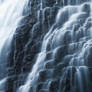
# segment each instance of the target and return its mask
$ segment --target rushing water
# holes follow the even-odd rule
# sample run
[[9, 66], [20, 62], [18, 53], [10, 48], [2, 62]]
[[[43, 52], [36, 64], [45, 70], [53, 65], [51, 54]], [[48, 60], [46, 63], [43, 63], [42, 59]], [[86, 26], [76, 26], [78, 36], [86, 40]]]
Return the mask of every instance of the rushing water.
[[[18, 24], [22, 17], [22, 14], [24, 6], [27, 1], [28, 0], [0, 0], [0, 80], [1, 78], [0, 85], [0, 92], [3, 92], [4, 91], [3, 86], [4, 88], [4, 84], [7, 79], [6, 74], [7, 74], [7, 68], [5, 68], [8, 61], [8, 54], [10, 50], [10, 47], [12, 39], [16, 29], [18, 26]], [[4, 78], [5, 76], [6, 78]]]
[[[45, 36], [42, 44], [41, 51], [38, 55], [36, 62], [33, 67], [31, 71], [28, 76], [27, 80], [26, 80], [25, 84], [18, 89], [18, 92], [36, 92], [35, 86], [39, 77], [39, 75], [40, 71], [44, 69], [45, 62], [46, 58], [46, 56], [50, 51], [52, 54], [49, 61], [54, 62], [55, 62], [55, 58], [59, 58], [58, 60], [62, 62], [62, 64], [65, 63], [69, 64], [63, 70], [61, 78], [61, 82], [60, 87], [57, 92], [67, 92], [65, 91], [64, 90], [63, 84], [65, 77], [66, 79], [69, 72], [70, 88], [70, 92], [90, 92], [89, 83], [90, 79], [89, 74], [89, 67], [87, 66], [91, 55], [90, 55], [92, 47], [92, 4], [90, 0], [90, 2], [86, 2], [80, 5], [78, 5], [79, 2], [77, 2], [78, 0], [76, 0], [76, 4], [77, 3], [77, 5], [70, 5], [71, 2], [68, 3], [70, 4], [64, 7], [59, 10], [56, 18], [56, 22]], [[53, 73], [53, 68], [49, 74], [50, 75], [54, 74]], [[41, 1], [41, 10], [42, 8], [42, 0]], [[31, 87], [33, 87], [33, 90], [31, 90]], [[63, 53], [58, 53], [61, 51]], [[48, 86], [45, 87], [48, 89]], [[58, 56], [59, 54], [59, 57], [55, 57]], [[64, 2], [64, 0], [63, 0], [63, 4]], [[53, 79], [53, 78], [54, 77], [50, 78]], [[45, 91], [48, 92], [50, 91]]]

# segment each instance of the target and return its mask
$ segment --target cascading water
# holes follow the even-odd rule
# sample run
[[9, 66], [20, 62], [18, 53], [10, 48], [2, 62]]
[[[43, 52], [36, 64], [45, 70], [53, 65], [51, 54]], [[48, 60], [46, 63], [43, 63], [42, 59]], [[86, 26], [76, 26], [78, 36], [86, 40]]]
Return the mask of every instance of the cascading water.
[[0, 84], [0, 92], [4, 92], [4, 83], [6, 82], [7, 78], [7, 70], [6, 66], [8, 62], [8, 54], [10, 50], [10, 47], [12, 39], [16, 29], [18, 26], [18, 24], [22, 17], [22, 14], [24, 6], [27, 1], [28, 0], [0, 0], [0, 81], [1, 79]]
[[[90, 81], [89, 72], [89, 63], [92, 61], [90, 60], [92, 53], [92, 12], [92, 2], [90, 1], [88, 2], [86, 2], [80, 5], [70, 5], [70, 3], [69, 1], [69, 5], [68, 5], [64, 7], [59, 10], [56, 19], [56, 21], [49, 32], [44, 37], [41, 49], [41, 52], [38, 54], [36, 62], [33, 67], [33, 68], [28, 76], [27, 80], [26, 80], [25, 84], [18, 89], [18, 92], [38, 92], [36, 88], [40, 77], [44, 75], [45, 77], [46, 79], [44, 83], [43, 82], [42, 90], [44, 89], [44, 91], [39, 91], [40, 92], [50, 92], [50, 89], [49, 89], [52, 80], [56, 80], [57, 78], [60, 80], [59, 84], [59, 88], [55, 91], [52, 92], [91, 92], [89, 85]], [[60, 64], [61, 65], [60, 70], [61, 68], [59, 75], [56, 75], [54, 74], [55, 72], [53, 68], [49, 69], [47, 68], [46, 70], [46, 66], [49, 62], [52, 66], [53, 67], [57, 68]], [[48, 54], [50, 58], [47, 61], [47, 58]], [[41, 73], [42, 71], [43, 73], [43, 75], [41, 75]], [[48, 71], [48, 75], [46, 72], [46, 71]], [[59, 76], [59, 78], [57, 77], [54, 76]], [[46, 74], [45, 76], [44, 74], [44, 73]], [[44, 79], [44, 77], [41, 78]], [[41, 4], [42, 6], [42, 3]], [[66, 91], [67, 90], [69, 91]]]

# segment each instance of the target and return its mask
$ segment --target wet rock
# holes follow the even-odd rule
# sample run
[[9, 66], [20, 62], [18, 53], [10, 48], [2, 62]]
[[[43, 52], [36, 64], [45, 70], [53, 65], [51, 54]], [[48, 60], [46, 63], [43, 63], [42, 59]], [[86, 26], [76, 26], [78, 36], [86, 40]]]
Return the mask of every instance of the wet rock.
[[52, 74], [53, 70], [51, 69], [45, 69], [47, 70], [43, 70], [39, 72], [39, 74], [38, 81], [41, 82], [45, 81], [52, 78]]
[[48, 92], [48, 89], [42, 89], [38, 92]]
[[43, 88], [43, 84], [45, 83], [40, 83], [37, 85], [36, 92], [38, 92]]
[[55, 64], [53, 59], [51, 60], [46, 61], [45, 66], [46, 69], [51, 69], [55, 67]]
[[53, 55], [55, 59], [55, 63], [57, 64], [58, 62], [62, 62], [61, 61], [67, 53], [68, 49], [67, 51], [67, 46], [62, 46], [57, 48], [56, 48], [54, 52], [54, 55]]
[[63, 64], [59, 64], [56, 66], [55, 67], [53, 71], [53, 78], [60, 78], [58, 77], [62, 76], [63, 72], [63, 68], [66, 66]]
[[58, 79], [56, 80], [51, 81], [49, 88], [49, 92], [58, 92], [59, 90], [59, 80]]
[[54, 52], [50, 51], [46, 53], [46, 59], [45, 60], [47, 61], [51, 59], [52, 59], [53, 55], [53, 53]]

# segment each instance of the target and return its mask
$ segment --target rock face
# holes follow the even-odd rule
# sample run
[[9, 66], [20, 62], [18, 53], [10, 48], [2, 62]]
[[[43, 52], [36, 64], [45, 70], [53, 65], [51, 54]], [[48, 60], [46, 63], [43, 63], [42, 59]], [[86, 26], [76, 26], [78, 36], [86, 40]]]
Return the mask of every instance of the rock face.
[[40, 50], [42, 42], [44, 36], [48, 31], [52, 25], [55, 21], [55, 17], [59, 8], [60, 7], [54, 6], [55, 2], [54, 0], [52, 1], [54, 2], [48, 2], [48, 0], [44, 2], [44, 9], [42, 10], [40, 10], [40, 0], [30, 0], [28, 4], [28, 6], [27, 11], [25, 8], [23, 13], [24, 17], [21, 21], [20, 24], [20, 25], [17, 29], [12, 42], [12, 47], [9, 57], [9, 62], [7, 66], [8, 66], [8, 72], [9, 78], [6, 87], [6, 92], [16, 92], [16, 89], [22, 84], [23, 84], [26, 77], [30, 71], [32, 67], [35, 62], [36, 57]]
[[[18, 28], [17, 29], [12, 41], [12, 48], [9, 54], [9, 62], [7, 66], [8, 71], [8, 75], [9, 77], [6, 86], [6, 92], [16, 92], [19, 87], [24, 84], [25, 81], [34, 64], [35, 64], [36, 58], [38, 54], [41, 50], [42, 42], [45, 35], [51, 28], [56, 22], [56, 16], [60, 8], [67, 5], [69, 2], [70, 1], [70, 4], [74, 5], [76, 4], [80, 4], [85, 2], [89, 0], [79, 0], [79, 2], [72, 2], [77, 0], [64, 0], [64, 3], [63, 0], [43, 0], [42, 3], [42, 8], [41, 5], [41, 0], [29, 0], [28, 7], [27, 9], [24, 8], [23, 16], [24, 16], [20, 23]], [[75, 72], [77, 71], [75, 67], [69, 68], [67, 72], [64, 71], [66, 70], [70, 60], [72, 56], [72, 52], [73, 54], [76, 50], [76, 48], [80, 48], [82, 43], [79, 43], [78, 47], [76, 44], [71, 44], [71, 38], [69, 31], [68, 31], [64, 33], [64, 37], [62, 34], [60, 41], [59, 46], [56, 51], [57, 51], [54, 56], [54, 59], [50, 58], [54, 55], [53, 54], [50, 50], [51, 50], [49, 43], [47, 48], [48, 52], [46, 55], [44, 68], [43, 70], [39, 72], [39, 76], [37, 80], [36, 91], [34, 92], [70, 92], [71, 88], [71, 84], [73, 84], [74, 80], [74, 78], [71, 79], [71, 76], [74, 77]], [[86, 65], [91, 67], [92, 66], [91, 61], [91, 56], [92, 52], [90, 47], [90, 52], [91, 54], [86, 54], [88, 55], [87, 59], [85, 56], [85, 61], [89, 61], [88, 62]], [[79, 41], [83, 34], [82, 31], [83, 29], [81, 28], [79, 34], [78, 32], [78, 35], [73, 34], [76, 36], [76, 39], [74, 39], [76, 43]], [[87, 14], [89, 13], [89, 5], [86, 4], [82, 10], [87, 12]], [[75, 26], [73, 30], [76, 32], [80, 26], [79, 24]], [[86, 28], [90, 27], [91, 24], [92, 26], [92, 21], [90, 18], [89, 21], [91, 21], [91, 23], [88, 22], [85, 26], [89, 26]], [[55, 24], [55, 26], [61, 26], [63, 21], [59, 21], [58, 25]], [[86, 20], [85, 19], [88, 15], [81, 15], [83, 16], [78, 16], [85, 18], [82, 20]], [[58, 44], [59, 43], [55, 40], [59, 38], [54, 39], [54, 37], [52, 37], [53, 41]], [[34, 86], [30, 88], [30, 92], [33, 92]], [[63, 74], [62, 72], [65, 72], [64, 76], [62, 81], [61, 77]], [[92, 75], [91, 71], [92, 72], [91, 68], [89, 68], [90, 73], [90, 77]], [[54, 49], [56, 47], [53, 42], [52, 44]], [[80, 24], [81, 23], [82, 25], [84, 21], [81, 20]], [[76, 87], [76, 92], [80, 92]], [[88, 88], [91, 88], [92, 86], [90, 83], [89, 85], [90, 87]], [[85, 51], [85, 53], [89, 53], [89, 51]], [[71, 45], [72, 45], [70, 49], [68, 47]], [[72, 79], [72, 82], [73, 83], [69, 84], [71, 81]], [[71, 70], [73, 74], [71, 75]], [[67, 15], [68, 14], [64, 15], [67, 16]], [[68, 55], [67, 56], [67, 57], [64, 56]], [[61, 90], [62, 88], [63, 90], [63, 91]], [[63, 42], [63, 47], [62, 45]], [[63, 37], [63, 41], [62, 39]]]

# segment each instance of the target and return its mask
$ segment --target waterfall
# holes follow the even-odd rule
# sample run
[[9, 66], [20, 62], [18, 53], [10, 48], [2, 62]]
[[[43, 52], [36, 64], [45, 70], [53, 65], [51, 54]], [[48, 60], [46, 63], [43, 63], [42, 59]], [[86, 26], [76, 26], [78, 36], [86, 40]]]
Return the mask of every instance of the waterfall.
[[[7, 79], [7, 69], [6, 66], [8, 62], [8, 56], [10, 49], [12, 39], [17, 27], [18, 27], [18, 24], [19, 22], [22, 18], [23, 17], [22, 14], [24, 6], [27, 1], [28, 0], [0, 0], [0, 81], [1, 79], [0, 84], [0, 92], [3, 92], [4, 88], [3, 89], [4, 84]], [[6, 78], [4, 78], [5, 76]]]
[[[53, 66], [57, 66], [61, 64], [62, 66], [61, 66], [62, 70], [60, 70], [61, 75], [59, 76], [60, 78], [60, 85], [57, 91], [52, 91], [55, 92], [67, 92], [65, 89], [67, 88], [68, 90], [69, 87], [69, 92], [91, 92], [90, 89], [89, 84], [90, 80], [89, 73], [89, 64], [92, 54], [92, 14], [92, 2], [88, 1], [90, 2], [86, 2], [80, 5], [70, 5], [71, 2], [69, 2], [69, 5], [65, 6], [59, 10], [57, 16], [56, 15], [56, 20], [52, 27], [49, 31], [45, 36], [42, 43], [41, 51], [38, 55], [35, 63], [33, 67], [26, 80], [25, 84], [21, 86], [18, 90], [18, 92], [38, 92], [36, 89], [39, 78], [41, 76], [41, 72], [46, 71], [44, 72], [48, 75], [42, 75], [48, 78], [45, 80], [46, 86], [44, 83], [42, 88], [46, 91], [39, 91], [42, 92], [50, 92], [49, 90], [49, 86], [52, 80], [57, 79], [53, 76], [54, 74], [54, 70], [52, 69], [44, 69], [46, 68], [46, 64], [50, 62], [52, 65]], [[49, 55], [50, 59], [48, 61], [47, 59], [47, 55]], [[68, 89], [67, 87], [67, 85], [69, 85]], [[48, 71], [48, 74], [45, 72]], [[68, 80], [68, 84], [66, 84], [67, 82]], [[63, 67], [63, 65], [64, 65], [66, 66]], [[78, 3], [77, 0], [76, 2]]]

